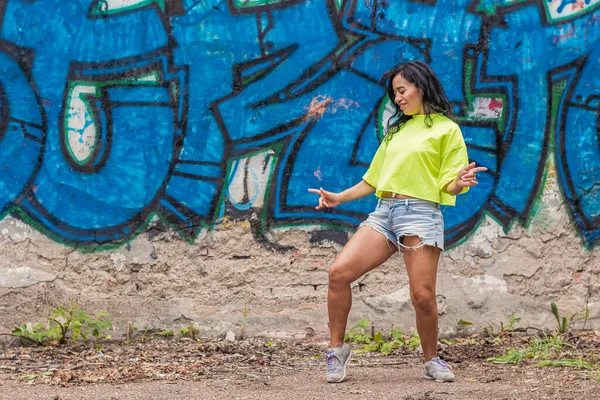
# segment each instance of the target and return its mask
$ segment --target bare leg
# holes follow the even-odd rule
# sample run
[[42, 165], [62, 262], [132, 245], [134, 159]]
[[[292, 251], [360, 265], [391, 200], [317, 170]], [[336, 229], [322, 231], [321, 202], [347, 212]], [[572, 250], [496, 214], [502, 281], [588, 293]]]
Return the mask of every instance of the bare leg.
[[[404, 258], [408, 273], [410, 284], [410, 293], [412, 302], [416, 312], [416, 324], [424, 355], [425, 363], [437, 355], [438, 328], [438, 318], [436, 298], [436, 283], [437, 269], [441, 250], [436, 247], [425, 245], [416, 249], [404, 249]], [[408, 236], [403, 238], [403, 244], [407, 246], [417, 246], [422, 240], [415, 236]]]
[[353, 236], [336, 258], [329, 270], [328, 305], [330, 332], [330, 347], [338, 347], [342, 345], [347, 323], [347, 318], [351, 308], [352, 298], [350, 284], [367, 272], [379, 266], [397, 251], [396, 247], [382, 234], [367, 226], [362, 226]]

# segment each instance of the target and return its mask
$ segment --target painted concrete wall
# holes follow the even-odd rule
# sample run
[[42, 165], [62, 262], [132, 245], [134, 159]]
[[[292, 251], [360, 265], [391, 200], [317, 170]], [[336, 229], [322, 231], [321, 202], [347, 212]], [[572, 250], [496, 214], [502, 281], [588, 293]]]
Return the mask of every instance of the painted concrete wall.
[[[316, 198], [305, 189], [320, 186], [336, 192], [359, 181], [377, 147], [390, 110], [382, 78], [395, 65], [414, 58], [428, 62], [442, 80], [464, 134], [472, 160], [489, 168], [478, 188], [458, 198], [457, 207], [444, 209], [448, 250], [441, 260], [438, 287], [442, 331], [452, 333], [459, 319], [469, 319], [478, 325], [497, 324], [513, 312], [523, 318], [523, 325], [552, 327], [549, 303], [554, 300], [568, 316], [589, 306], [593, 325], [600, 322], [600, 24], [600, 0], [440, 0], [434, 1], [344, 0], [0, 0], [0, 329], [43, 318], [48, 307], [75, 301], [92, 310], [111, 311], [118, 330], [129, 320], [140, 326], [170, 327], [194, 319], [208, 335], [239, 329], [244, 304], [247, 310], [246, 334], [304, 335], [307, 327], [326, 333], [327, 266], [376, 202], [374, 196], [324, 212], [314, 212]], [[356, 283], [352, 319], [369, 318], [381, 326], [414, 326], [402, 259], [394, 258]]]

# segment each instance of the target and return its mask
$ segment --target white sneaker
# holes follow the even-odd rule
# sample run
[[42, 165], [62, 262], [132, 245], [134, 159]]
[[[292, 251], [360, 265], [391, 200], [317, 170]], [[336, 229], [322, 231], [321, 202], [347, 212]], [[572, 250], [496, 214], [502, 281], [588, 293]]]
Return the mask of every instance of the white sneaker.
[[346, 367], [351, 358], [352, 352], [347, 344], [343, 344], [343, 346], [335, 348], [331, 348], [327, 350], [327, 382], [332, 383], [338, 383], [344, 381], [346, 374]]
[[427, 362], [426, 361], [424, 368], [425, 372], [424, 379], [434, 380], [437, 382], [450, 382], [454, 381], [455, 377], [454, 373], [452, 372], [452, 368], [449, 364], [442, 360], [438, 357], [434, 357], [434, 358]]

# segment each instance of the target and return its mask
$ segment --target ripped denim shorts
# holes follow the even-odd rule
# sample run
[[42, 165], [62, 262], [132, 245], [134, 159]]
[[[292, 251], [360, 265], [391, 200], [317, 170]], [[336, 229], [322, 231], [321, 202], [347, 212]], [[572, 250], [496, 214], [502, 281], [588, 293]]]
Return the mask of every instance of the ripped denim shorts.
[[[416, 248], [426, 245], [437, 247], [444, 251], [444, 223], [439, 204], [419, 199], [407, 199], [383, 198], [378, 201], [377, 207], [360, 226], [368, 226], [385, 236], [401, 250]], [[401, 243], [404, 236], [418, 236], [422, 241], [416, 246], [406, 246]]]

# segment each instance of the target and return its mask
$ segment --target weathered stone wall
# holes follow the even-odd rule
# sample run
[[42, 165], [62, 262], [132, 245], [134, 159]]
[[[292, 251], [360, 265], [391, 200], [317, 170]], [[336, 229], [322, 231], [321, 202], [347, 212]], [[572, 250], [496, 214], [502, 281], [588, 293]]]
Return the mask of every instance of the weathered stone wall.
[[[204, 336], [244, 331], [245, 335], [304, 336], [307, 331], [326, 335], [327, 267], [376, 202], [373, 196], [330, 210], [315, 212], [316, 199], [306, 188], [321, 187], [337, 192], [360, 181], [381, 139], [390, 110], [383, 77], [397, 64], [414, 59], [427, 61], [441, 78], [473, 160], [490, 170], [479, 178], [480, 185], [458, 199], [456, 208], [444, 208], [447, 250], [440, 263], [438, 287], [442, 333], [456, 333], [458, 319], [473, 321], [476, 327], [505, 324], [514, 312], [524, 327], [551, 328], [556, 323], [550, 311], [551, 300], [568, 317], [589, 307], [588, 327], [598, 327], [600, 316], [600, 33], [600, 0], [507, 1], [259, 0], [111, 0], [0, 1], [0, 331], [9, 330], [23, 322], [43, 321], [49, 308], [76, 302], [90, 312], [109, 311], [119, 334], [128, 323], [164, 329], [195, 321]], [[379, 328], [411, 330], [415, 322], [401, 257], [395, 257], [355, 283], [351, 322], [367, 317]]]
[[[0, 223], [2, 260], [0, 264], [0, 329], [9, 329], [22, 322], [43, 320], [49, 308], [76, 302], [89, 311], [109, 311], [120, 335], [129, 321], [137, 327], [178, 328], [193, 320], [204, 336], [216, 336], [231, 331], [239, 335], [243, 322], [243, 311], [246, 306], [245, 336], [303, 337], [307, 332], [325, 336], [327, 332], [327, 269], [342, 246], [327, 240], [311, 243], [309, 232], [299, 229], [283, 229], [270, 232], [269, 243], [291, 248], [285, 251], [274, 251], [257, 242], [247, 221], [225, 221], [189, 244], [171, 229], [151, 229], [120, 249], [90, 253], [67, 247], [51, 240], [16, 219], [7, 218]], [[476, 233], [459, 246], [444, 253], [440, 264], [438, 282], [438, 300], [441, 334], [456, 335], [459, 319], [475, 322], [473, 329], [492, 326], [498, 330], [501, 321], [507, 326], [511, 314], [523, 318], [517, 327], [555, 328], [556, 322], [550, 311], [550, 301], [558, 302], [560, 312], [568, 317], [589, 307], [591, 320], [585, 326], [597, 329], [600, 322], [600, 252], [584, 248], [555, 192], [544, 197], [545, 202], [527, 229], [517, 224], [506, 233], [492, 218], [485, 218]], [[400, 328], [406, 331], [414, 330], [414, 313], [409, 297], [407, 277], [401, 257], [396, 255], [381, 267], [365, 275], [353, 285], [354, 304], [350, 319], [351, 324], [362, 318], [369, 318], [378, 329]], [[581, 321], [574, 324], [574, 329], [584, 326]]]

